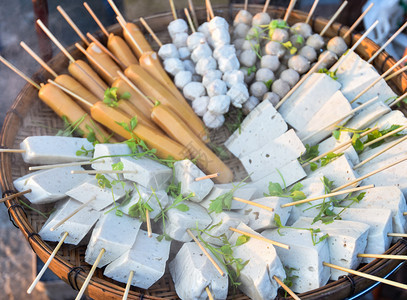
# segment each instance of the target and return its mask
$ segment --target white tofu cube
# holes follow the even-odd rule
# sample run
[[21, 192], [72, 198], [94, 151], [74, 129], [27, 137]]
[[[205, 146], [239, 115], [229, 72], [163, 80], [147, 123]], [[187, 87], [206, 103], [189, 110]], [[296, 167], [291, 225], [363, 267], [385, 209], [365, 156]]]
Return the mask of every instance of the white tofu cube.
[[[407, 125], [407, 119], [404, 115], [400, 110], [393, 110], [388, 113], [384, 115], [374, 122], [367, 127], [372, 128], [378, 125], [379, 129], [379, 130], [383, 130], [388, 129], [393, 125], [396, 125], [403, 126]], [[404, 131], [399, 132], [399, 134], [407, 134], [407, 130], [402, 130]]]
[[382, 116], [390, 112], [391, 111], [389, 107], [381, 101], [376, 101], [359, 111], [347, 122], [345, 126], [350, 128], [357, 129], [363, 129], [373, 122], [374, 122]]
[[[94, 153], [93, 157], [94, 159], [99, 158], [92, 164], [92, 168], [96, 170], [112, 170], [112, 165], [120, 162], [120, 156], [124, 155], [125, 156], [131, 154], [131, 151], [127, 144], [96, 144]], [[114, 179], [118, 179], [123, 180], [123, 174], [105, 174]], [[99, 162], [103, 160], [105, 162]]]

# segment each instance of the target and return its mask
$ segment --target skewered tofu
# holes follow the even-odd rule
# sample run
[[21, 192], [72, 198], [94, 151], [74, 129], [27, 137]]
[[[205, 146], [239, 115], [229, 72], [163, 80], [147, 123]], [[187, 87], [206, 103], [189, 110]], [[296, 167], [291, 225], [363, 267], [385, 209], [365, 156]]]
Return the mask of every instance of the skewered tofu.
[[110, 213], [102, 214], [94, 229], [85, 253], [85, 261], [90, 264], [94, 264], [97, 257], [102, 249], [106, 250], [97, 267], [103, 267], [116, 259], [131, 248], [135, 241], [141, 225], [141, 221], [137, 219], [129, 217], [126, 214], [120, 217], [111, 212]]
[[80, 184], [88, 178], [88, 175], [82, 174], [71, 174], [71, 170], [82, 170], [84, 169], [76, 165], [75, 167], [69, 167], [57, 168], [30, 173], [13, 181], [14, 186], [19, 192], [31, 189], [30, 193], [25, 194], [25, 196], [32, 204], [41, 204], [52, 203], [67, 196], [64, 193]]
[[[94, 152], [93, 159], [97, 159], [92, 165], [92, 168], [96, 170], [111, 170], [113, 164], [116, 164], [121, 161], [119, 156], [123, 156], [130, 155], [131, 151], [127, 144], [96, 144]], [[118, 178], [122, 180], [124, 176], [121, 174], [105, 174], [114, 179]], [[104, 162], [99, 162], [100, 160], [104, 160]], [[99, 157], [104, 157], [99, 159]]]
[[[388, 113], [384, 115], [366, 127], [372, 128], [376, 126], [378, 126], [380, 130], [391, 129], [389, 128], [393, 125], [397, 125], [402, 126], [407, 125], [407, 119], [404, 115], [400, 110], [393, 110]], [[407, 134], [407, 130], [403, 130], [398, 134]]]
[[[314, 245], [309, 231], [305, 230], [300, 230], [288, 228], [281, 228], [280, 233], [275, 229], [269, 229], [262, 232], [262, 235], [267, 238], [272, 240], [287, 244], [291, 247], [289, 250], [278, 247], [276, 247], [277, 254], [280, 258], [283, 265], [287, 268], [293, 268], [292, 275], [297, 276], [292, 279], [293, 284], [291, 288], [295, 293], [303, 293], [320, 287], [326, 284], [330, 277], [330, 269], [322, 264], [324, 262], [330, 262], [329, 246], [326, 239]], [[316, 239], [322, 237], [322, 234], [318, 233]]]
[[[376, 209], [346, 208], [339, 216], [344, 220], [355, 221], [364, 223], [370, 226], [366, 250], [365, 249], [366, 253], [383, 253], [389, 248], [392, 238], [387, 236], [387, 234], [392, 232], [392, 219], [391, 214], [392, 214], [390, 209]], [[369, 263], [375, 259], [369, 258], [363, 258], [362, 262]], [[334, 208], [334, 213], [340, 213], [342, 210], [342, 208]]]
[[154, 233], [152, 237], [148, 237], [147, 231], [140, 230], [132, 247], [118, 258], [109, 264], [104, 271], [104, 275], [117, 281], [126, 283], [130, 272], [134, 270], [134, 275], [131, 284], [140, 288], [147, 289], [162, 277], [165, 271], [166, 263], [169, 257], [170, 248], [171, 242], [164, 239], [159, 242], [157, 239], [158, 235]]
[[[378, 167], [375, 165], [380, 162], [387, 161], [393, 161], [396, 159], [400, 159], [405, 152], [407, 145], [407, 141], [403, 141], [393, 147], [392, 147], [368, 162], [360, 168], [363, 170], [373, 170]], [[377, 147], [373, 148], [369, 148], [360, 154], [360, 158], [362, 161], [367, 159], [378, 153], [383, 150], [390, 145], [393, 141], [391, 142], [387, 142]]]
[[198, 204], [188, 201], [181, 202], [190, 208], [186, 211], [181, 211], [176, 208], [172, 208], [167, 211], [166, 233], [175, 240], [183, 242], [188, 242], [192, 240], [186, 231], [188, 229], [197, 228], [202, 230], [208, 227], [212, 222], [211, 218], [207, 211], [203, 207]]
[[123, 164], [123, 170], [128, 171], [135, 171], [131, 173], [124, 173], [123, 177], [128, 180], [133, 181], [149, 189], [160, 190], [165, 190], [169, 186], [172, 176], [172, 172], [171, 168], [170, 168], [150, 159], [141, 157], [143, 158], [122, 157], [121, 160]]
[[359, 111], [354, 117], [350, 119], [346, 125], [347, 127], [355, 129], [361, 129], [366, 128], [366, 126], [375, 121], [384, 115], [390, 112], [392, 110], [386, 104], [381, 101], [376, 101], [365, 108]]
[[93, 145], [87, 139], [83, 138], [56, 136], [31, 136], [24, 139], [20, 144], [20, 148], [26, 151], [22, 155], [24, 162], [31, 164], [55, 164], [89, 160], [91, 154], [85, 155], [77, 155], [77, 152], [83, 148], [87, 150], [93, 150]]
[[281, 115], [280, 115], [269, 101], [264, 101], [257, 106], [243, 121], [240, 127], [240, 130], [234, 132], [225, 143], [226, 148], [237, 157], [241, 157], [256, 150], [265, 145], [268, 141], [278, 137], [285, 132], [288, 128]]
[[[205, 290], [207, 286], [210, 290], [214, 299], [226, 299], [228, 291], [228, 280], [227, 276], [221, 276], [206, 256], [202, 254], [202, 251], [196, 243], [190, 242], [192, 243], [185, 243], [179, 251], [174, 259], [169, 263], [169, 269], [174, 282], [177, 295], [183, 300], [202, 300], [207, 299], [208, 296]], [[217, 259], [213, 256], [213, 260], [217, 261], [218, 265], [221, 265]]]
[[[234, 248], [233, 254], [236, 258], [240, 258], [244, 261], [248, 261], [247, 265], [240, 271], [240, 282], [239, 289], [252, 299], [257, 300], [269, 299], [270, 300], [276, 297], [279, 286], [273, 278], [275, 276], [282, 280], [284, 280], [286, 276], [282, 263], [274, 247], [268, 243], [251, 237], [246, 243]], [[260, 236], [262, 236], [241, 222], [237, 228], [237, 229]], [[234, 232], [229, 241], [233, 246], [241, 234]], [[235, 268], [235, 264], [231, 266]]]
[[[320, 221], [314, 223], [312, 218], [301, 217], [300, 219], [295, 222], [292, 226], [302, 228], [309, 228], [320, 229], [323, 234], [329, 234], [328, 241], [331, 263], [345, 268], [356, 269], [361, 262], [362, 259], [356, 256], [361, 253], [364, 253], [367, 245], [367, 240], [370, 226], [364, 223], [359, 222], [336, 220], [330, 224], [325, 224]], [[338, 280], [340, 276], [347, 275], [347, 273], [336, 269], [331, 269], [331, 280]]]
[[100, 217], [101, 213], [90, 208], [86, 207], [80, 210], [74, 215], [52, 231], [50, 229], [52, 228], [82, 205], [81, 203], [73, 199], [69, 198], [64, 200], [59, 201], [56, 205], [53, 212], [43, 226], [39, 232], [39, 234], [43, 240], [50, 241], [59, 242], [62, 236], [65, 232], [69, 233], [64, 243], [76, 245], [80, 243]]

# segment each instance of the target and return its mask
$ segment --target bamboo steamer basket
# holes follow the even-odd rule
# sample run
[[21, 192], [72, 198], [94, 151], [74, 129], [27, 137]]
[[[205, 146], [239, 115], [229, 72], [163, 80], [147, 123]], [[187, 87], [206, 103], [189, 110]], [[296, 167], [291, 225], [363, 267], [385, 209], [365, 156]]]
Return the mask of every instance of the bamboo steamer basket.
[[[56, 135], [56, 129], [63, 128], [63, 121], [39, 100], [36, 89], [27, 84], [22, 90], [8, 112], [1, 132], [0, 145], [4, 148], [18, 148], [21, 141], [27, 136], [42, 135]], [[17, 198], [6, 202], [10, 219], [22, 232], [34, 251], [42, 261], [46, 261], [55, 247], [56, 243], [43, 241], [37, 233], [46, 220], [39, 214], [22, 206]], [[64, 244], [59, 251], [57, 256], [53, 259], [49, 267], [56, 275], [77, 290], [81, 287], [91, 267], [84, 262], [84, 256], [87, 245], [77, 246]], [[327, 284], [320, 288], [298, 295], [302, 299], [343, 299], [359, 293], [370, 287], [374, 283], [366, 279], [351, 275]], [[23, 161], [20, 155], [1, 153], [1, 186], [4, 196], [14, 193], [13, 180], [28, 173], [28, 167]], [[103, 270], [97, 269], [85, 293], [93, 299], [121, 299], [123, 295], [125, 284], [117, 282], [103, 276]], [[167, 269], [166, 274], [148, 290], [132, 287], [128, 299], [178, 299], [172, 280]], [[377, 259], [372, 262], [361, 267], [359, 271], [378, 276], [382, 278], [399, 267], [400, 262], [392, 260]], [[170, 41], [166, 26], [173, 20], [172, 14], [168, 12], [144, 18], [164, 43]], [[373, 63], [378, 72], [382, 73], [395, 64], [395, 60], [383, 51]], [[369, 39], [365, 39], [356, 51], [362, 58], [367, 59], [380, 48]], [[231, 21], [242, 5], [214, 6], [215, 15], [222, 16]], [[66, 73], [69, 62], [63, 54], [59, 53], [48, 63], [59, 74]], [[405, 92], [407, 85], [407, 75], [403, 73], [392, 79], [389, 83], [393, 90], [400, 95]], [[407, 239], [401, 239], [388, 250], [385, 254], [407, 255]], [[237, 159], [232, 158], [224, 161], [232, 168], [237, 180], [245, 177], [246, 173]], [[211, 140], [218, 144], [223, 143], [230, 134], [226, 128], [211, 131]], [[335, 22], [326, 33], [326, 37], [332, 37], [346, 32], [348, 28]], [[288, 21], [289, 25], [306, 20], [307, 13], [293, 10]], [[320, 32], [329, 20], [317, 17], [310, 22], [315, 32]], [[270, 7], [268, 11], [274, 18], [283, 18], [286, 8]], [[32, 78], [37, 82], [45, 82], [50, 76], [45, 70], [41, 69]], [[239, 291], [230, 290], [228, 299], [250, 299]], [[206, 10], [199, 7], [196, 11], [201, 24], [206, 18]], [[73, 46], [67, 49], [76, 58], [84, 58], [82, 54]], [[249, 5], [248, 10], [254, 14], [261, 11], [263, 7], [259, 5]], [[357, 34], [349, 36], [346, 41], [348, 45], [352, 44], [361, 36]], [[121, 36], [121, 28], [117, 25], [113, 25], [109, 30]], [[52, 206], [43, 205], [36, 207], [46, 212], [51, 210]], [[152, 46], [157, 50], [157, 46], [147, 33], [146, 35]], [[101, 41], [106, 42], [104, 36], [98, 31], [97, 36]], [[21, 201], [27, 201], [24, 197], [20, 197]], [[180, 9], [179, 16], [184, 16]], [[400, 109], [405, 113], [404, 106]]]

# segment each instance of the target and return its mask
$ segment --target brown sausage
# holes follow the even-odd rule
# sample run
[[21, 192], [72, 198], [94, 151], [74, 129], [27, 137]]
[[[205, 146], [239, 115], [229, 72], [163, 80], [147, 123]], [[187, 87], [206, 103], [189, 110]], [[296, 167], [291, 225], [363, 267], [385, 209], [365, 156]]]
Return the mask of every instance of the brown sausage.
[[110, 51], [127, 67], [132, 64], [138, 64], [138, 60], [132, 51], [124, 40], [120, 37], [116, 35], [112, 34], [110, 34], [108, 39], [107, 46]]
[[117, 107], [120, 111], [124, 113], [130, 118], [136, 116], [138, 121], [145, 125], [150, 127], [156, 130], [160, 131], [160, 130], [156, 124], [149, 119], [151, 118], [147, 118], [130, 102], [128, 100], [122, 99], [117, 102], [118, 106]]
[[[138, 58], [142, 55], [142, 53], [149, 51], [153, 51], [150, 45], [146, 39], [144, 35], [136, 24], [128, 22], [126, 25], [127, 30], [123, 30], [123, 35], [126, 41]], [[136, 41], [137, 45], [135, 45], [132, 39], [132, 38]], [[128, 30], [131, 35], [131, 37], [130, 37], [127, 32]]]
[[188, 148], [192, 158], [196, 158], [198, 167], [200, 168], [207, 174], [219, 173], [219, 176], [213, 179], [215, 181], [219, 183], [228, 183], [233, 181], [233, 173], [205, 144], [202, 140], [197, 137], [190, 129], [188, 125], [183, 122], [169, 107], [161, 104], [154, 107], [152, 111], [152, 119], [158, 125], [172, 138]]

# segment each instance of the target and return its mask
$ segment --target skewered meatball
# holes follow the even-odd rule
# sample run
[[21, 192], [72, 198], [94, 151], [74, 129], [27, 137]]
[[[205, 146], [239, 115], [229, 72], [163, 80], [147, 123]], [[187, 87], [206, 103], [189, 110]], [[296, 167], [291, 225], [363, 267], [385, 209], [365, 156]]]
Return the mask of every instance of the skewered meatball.
[[203, 96], [195, 99], [192, 103], [192, 107], [194, 111], [198, 116], [203, 117], [204, 115], [208, 110], [208, 106], [210, 98], [207, 96]]
[[189, 71], [180, 71], [175, 75], [174, 82], [176, 86], [180, 89], [183, 89], [186, 85], [192, 81], [192, 73]]
[[206, 39], [204, 34], [201, 32], [195, 32], [190, 35], [187, 40], [187, 45], [190, 51], [192, 51], [201, 44], [204, 43], [206, 43]]
[[188, 47], [182, 47], [178, 49], [180, 59], [182, 60], [189, 59], [191, 54], [190, 49], [189, 51]]
[[270, 103], [274, 106], [276, 106], [279, 102], [281, 98], [281, 97], [274, 92], [269, 92], [265, 94], [263, 98], [263, 101], [270, 101]]
[[257, 56], [255, 51], [253, 50], [245, 50], [241, 53], [240, 57], [240, 61], [243, 66], [250, 67], [254, 66], [257, 60]]
[[197, 98], [204, 96], [205, 96], [205, 88], [202, 83], [198, 82], [189, 82], [183, 89], [183, 93], [186, 99], [193, 101]]
[[237, 83], [231, 87], [227, 93], [227, 94], [231, 99], [232, 105], [238, 108], [241, 108], [243, 103], [245, 103], [249, 98], [249, 92], [245, 84], [241, 83]]
[[233, 35], [235, 39], [238, 38], [245, 38], [247, 35], [251, 27], [244, 23], [240, 23], [235, 26], [233, 31]]
[[212, 31], [211, 30], [211, 35], [215, 48], [226, 44], [230, 44], [230, 35], [227, 29], [221, 28], [219, 28]]
[[277, 56], [269, 55], [264, 55], [261, 59], [260, 63], [260, 67], [263, 68], [267, 68], [273, 71], [277, 71], [280, 65], [280, 62]]
[[176, 58], [170, 58], [165, 60], [164, 61], [164, 69], [169, 73], [174, 76], [175, 76], [178, 72], [186, 70], [185, 69], [183, 62], [180, 59]]
[[227, 91], [227, 87], [226, 83], [222, 80], [221, 79], [217, 79], [213, 81], [206, 87], [207, 89], [208, 96], [211, 98], [215, 96], [221, 95], [225, 95]]
[[203, 33], [206, 39], [208, 40], [208, 37], [210, 37], [209, 23], [207, 22], [205, 22], [201, 24], [198, 28], [198, 32], [199, 32]]
[[298, 34], [293, 34], [289, 39], [294, 47], [298, 49], [300, 49], [304, 46], [305, 42], [305, 41], [304, 37]]
[[188, 25], [185, 20], [181, 19], [177, 19], [173, 21], [168, 25], [168, 31], [172, 39], [174, 39], [175, 35], [179, 33], [187, 33], [188, 31]]
[[260, 12], [255, 15], [252, 20], [252, 26], [268, 25], [271, 21], [270, 15], [268, 13], [264, 12]]
[[311, 62], [313, 62], [317, 60], [317, 54], [316, 50], [313, 47], [306, 45], [300, 49], [299, 54], [306, 58], [307, 59]]
[[184, 47], [188, 47], [187, 46], [188, 33], [182, 32], [184, 33], [178, 33], [174, 36], [173, 41], [174, 45], [178, 48]]
[[255, 76], [255, 72], [250, 71], [249, 73], [249, 68], [245, 67], [241, 67], [240, 71], [241, 70], [243, 72], [244, 76], [244, 80], [246, 84], [249, 84], [254, 80]]
[[243, 105], [243, 112], [246, 116], [247, 115], [259, 104], [259, 99], [253, 96], [251, 96]]
[[205, 74], [208, 70], [217, 69], [217, 64], [215, 59], [211, 56], [209, 57], [203, 58], [199, 60], [195, 67], [195, 69], [196, 73], [202, 76], [206, 75]]
[[241, 50], [246, 40], [242, 38], [237, 38], [239, 39], [235, 39], [233, 42], [233, 46], [234, 45], [236, 50]]
[[338, 36], [337, 36], [333, 38], [328, 42], [327, 47], [328, 50], [333, 52], [334, 53], [338, 56], [340, 56], [346, 52], [348, 48], [347, 45], [342, 37]]
[[281, 42], [279, 43], [284, 43], [288, 41], [289, 39], [289, 35], [288, 31], [280, 28], [275, 28], [271, 36], [271, 40], [274, 41]]
[[205, 122], [206, 127], [213, 129], [214, 129], [218, 128], [222, 126], [225, 120], [225, 117], [222, 115], [217, 115], [208, 111], [204, 114], [203, 118], [204, 124]]
[[216, 16], [209, 22], [209, 30], [211, 33], [215, 30], [224, 28], [227, 32], [229, 30], [229, 26], [228, 22], [222, 17]]
[[250, 93], [251, 95], [256, 97], [260, 99], [263, 98], [264, 94], [268, 92], [268, 89], [265, 83], [257, 81], [258, 82], [254, 82], [250, 87]]
[[292, 26], [291, 26], [290, 30], [292, 34], [299, 34], [302, 36], [306, 39], [312, 35], [312, 29], [310, 25], [309, 24], [300, 22], [301, 23], [297, 23]]
[[212, 82], [217, 79], [221, 79], [222, 77], [222, 72], [218, 70], [214, 69], [212, 70], [208, 70], [203, 77], [202, 82], [205, 87], [209, 87], [207, 86]]
[[227, 57], [232, 56], [236, 54], [236, 50], [234, 46], [234, 45], [227, 44], [216, 48], [213, 52], [213, 57], [218, 60], [222, 57]]
[[165, 60], [169, 58], [179, 58], [179, 53], [177, 48], [174, 44], [170, 43], [172, 44], [165, 44], [159, 49], [158, 54], [162, 60]]
[[299, 80], [300, 78], [300, 75], [295, 70], [291, 69], [287, 69], [287, 70], [282, 71], [280, 75], [280, 78], [289, 84], [291, 89]]
[[231, 101], [230, 97], [226, 95], [217, 95], [209, 99], [210, 100], [208, 106], [208, 111], [214, 114], [222, 115], [228, 112]]
[[212, 56], [212, 50], [207, 43], [203, 43], [205, 44], [201, 44], [194, 49], [191, 55], [191, 58], [196, 64], [200, 59]]
[[253, 40], [245, 40], [242, 45], [241, 50], [253, 50], [254, 46], [257, 44], [257, 41]]
[[323, 59], [324, 61], [321, 65], [320, 69], [325, 68], [329, 68], [338, 60], [338, 56], [333, 52], [328, 50], [326, 50], [319, 56], [318, 61], [319, 61]]
[[195, 74], [196, 73], [195, 68], [195, 64], [191, 61], [193, 60], [184, 60], [183, 62], [185, 70], [188, 71], [189, 71], [193, 74]]
[[237, 70], [241, 67], [240, 66], [239, 60], [238, 60], [236, 55], [232, 55], [234, 56], [225, 57], [221, 57], [219, 60], [219, 70], [220, 70], [224, 73], [228, 72], [229, 71]]
[[288, 61], [295, 55], [287, 51], [284, 55], [280, 60], [281, 61], [281, 65], [286, 65], [286, 66], [288, 65]]
[[279, 97], [283, 98], [290, 90], [290, 86], [288, 83], [281, 79], [279, 79], [275, 81], [272, 86], [272, 92], [276, 93]]
[[304, 57], [300, 55], [296, 55], [292, 57], [291, 57], [288, 62], [288, 67], [294, 70], [300, 74], [303, 74], [307, 72], [310, 68], [310, 62]]
[[251, 25], [253, 17], [251, 13], [246, 10], [243, 10], [243, 9], [239, 11], [235, 17], [233, 25], [236, 26], [240, 23], [243, 23], [249, 26]]
[[275, 73], [277, 78], [279, 78], [280, 77], [282, 72], [288, 69], [288, 68], [285, 64], [281, 63], [279, 68]]
[[286, 48], [282, 45], [279, 43], [275, 41], [270, 41], [265, 45], [265, 49], [264, 50], [267, 55], [274, 55], [278, 57], [279, 58], [283, 57], [286, 51]]
[[226, 72], [225, 72], [223, 76], [223, 79], [226, 83], [229, 88], [230, 88], [234, 85], [239, 83], [243, 84], [244, 82], [244, 75], [242, 71], [240, 70], [234, 70]]
[[323, 38], [318, 34], [314, 34], [307, 38], [306, 45], [313, 47], [316, 50], [320, 50], [325, 44]]
[[260, 68], [256, 73], [255, 80], [258, 81], [264, 82], [268, 82], [271, 80], [273, 81], [275, 78], [274, 72], [269, 69], [265, 68]]
[[251, 39], [255, 39], [259, 38], [262, 39], [267, 37], [267, 35], [265, 31], [261, 28], [257, 26], [254, 26], [250, 28], [247, 34], [246, 38]]

